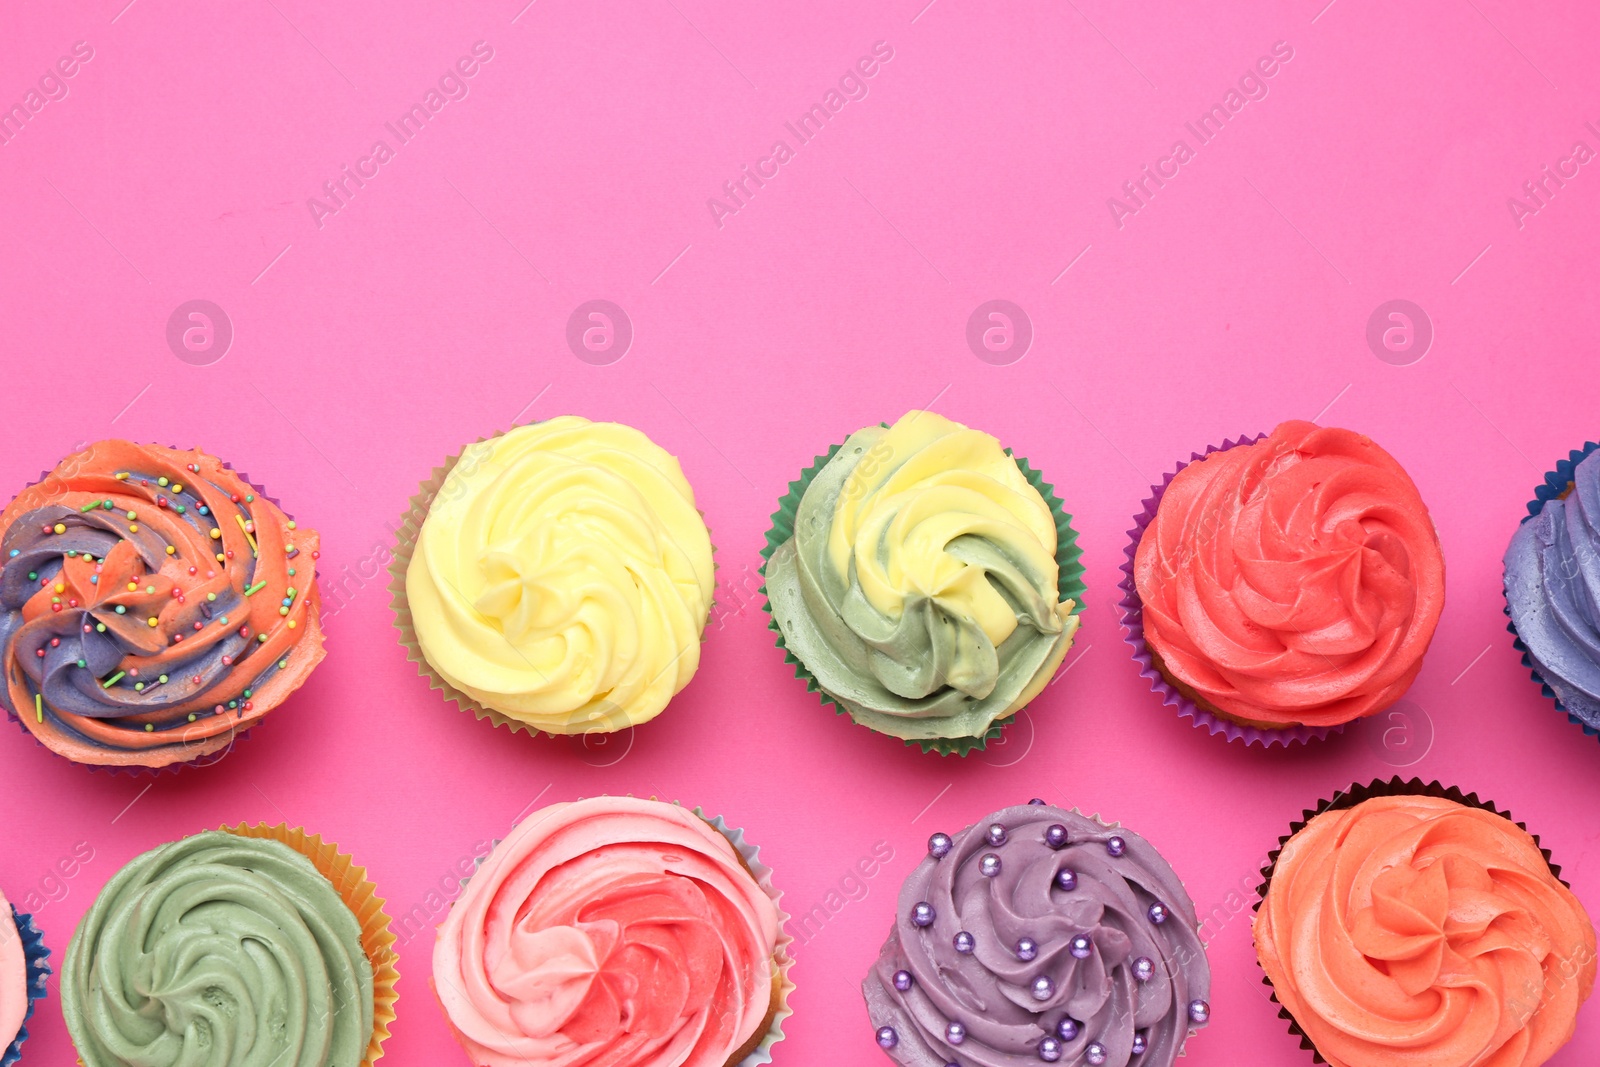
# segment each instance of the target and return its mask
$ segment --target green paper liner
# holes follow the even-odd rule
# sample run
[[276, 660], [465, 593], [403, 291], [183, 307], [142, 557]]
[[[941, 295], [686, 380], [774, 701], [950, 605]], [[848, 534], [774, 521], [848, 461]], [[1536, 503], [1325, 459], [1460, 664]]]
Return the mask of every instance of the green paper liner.
[[[766, 567], [774, 551], [793, 537], [796, 513], [801, 500], [813, 479], [847, 442], [839, 442], [820, 455], [792, 481], [770, 520], [772, 524], [761, 552], [762, 606], [769, 618], [768, 628], [774, 633], [777, 646], [784, 654], [784, 662], [791, 665], [808, 692], [816, 692], [823, 706], [832, 706], [837, 715], [849, 717], [849, 713], [819, 682], [803, 661], [788, 648], [786, 638], [772, 610], [765, 583]], [[1059, 596], [1075, 600], [1074, 616], [1082, 614], [1086, 590], [1076, 532], [1071, 525], [1071, 517], [1052, 488], [1030, 464], [1007, 448], [1004, 452], [1013, 459], [1028, 483], [1041, 495], [1056, 522]], [[1004, 728], [1028, 705], [1024, 705], [993, 724], [983, 736], [948, 739], [898, 739], [908, 747], [920, 747], [924, 753], [964, 756], [986, 749], [988, 742], [1000, 738]], [[863, 726], [875, 734], [882, 732]]]
[[[1314, 818], [1328, 811], [1347, 810], [1375, 797], [1394, 796], [1424, 796], [1452, 801], [1464, 806], [1489, 812], [1505, 819], [1529, 835], [1543, 857], [1553, 877], [1570, 890], [1570, 884], [1560, 876], [1560, 867], [1552, 861], [1550, 850], [1543, 847], [1538, 836], [1527, 829], [1526, 825], [1490, 801], [1482, 799], [1474, 792], [1464, 793], [1459, 787], [1442, 785], [1438, 780], [1426, 782], [1419, 778], [1404, 779], [1397, 775], [1386, 780], [1376, 779], [1364, 785], [1357, 783], [1319, 801], [1315, 809], [1305, 809], [1299, 819], [1291, 823], [1288, 833], [1280, 836], [1277, 847], [1268, 854], [1268, 862], [1262, 869], [1263, 881], [1257, 888], [1257, 899], [1251, 911], [1257, 915], [1266, 898], [1279, 857], [1286, 844]], [[1311, 1052], [1314, 1064], [1328, 1064], [1290, 1013], [1278, 1000], [1271, 980], [1263, 974], [1262, 982], [1292, 1036], [1299, 1039], [1301, 1048]]]
[[[747, 840], [742, 829], [729, 826], [723, 816], [708, 816], [699, 805], [691, 812], [727, 838], [739, 856], [746, 871], [772, 901], [778, 916], [778, 935], [773, 955], [777, 973], [774, 984], [773, 1002], [766, 1030], [759, 1038], [752, 1038], [738, 1058], [729, 1060], [725, 1067], [762, 1067], [772, 1061], [771, 1048], [785, 1037], [782, 1024], [794, 1012], [787, 1001], [796, 987], [790, 974], [795, 958], [791, 947], [794, 939], [786, 928], [792, 917], [782, 906], [782, 892], [775, 887], [772, 880], [773, 870], [759, 859], [760, 848]], [[474, 858], [474, 870], [479, 869], [503, 839], [494, 838], [490, 853]], [[458, 894], [451, 904], [452, 909], [470, 880], [470, 876], [460, 880]], [[651, 801], [667, 803], [652, 795]], [[673, 806], [681, 807], [681, 801], [672, 801]], [[455, 1031], [446, 1013], [446, 1023]], [[437, 991], [430, 976], [430, 987]]]
[[[406, 589], [406, 576], [417, 540], [432, 504], [452, 471], [468, 450], [509, 433], [510, 429], [477, 438], [447, 458], [421, 483], [396, 531], [396, 543], [389, 566], [391, 605], [401, 644], [431, 690], [440, 690], [446, 702], [455, 704], [459, 711], [472, 713], [477, 719], [534, 737], [581, 739], [600, 734], [620, 733], [635, 728], [626, 722], [605, 722], [571, 734], [552, 734], [481, 704], [446, 681], [428, 660], [415, 633], [413, 617]], [[704, 644], [708, 625], [715, 606], [715, 583], [713, 579], [713, 596], [701, 625], [700, 641]], [[716, 546], [712, 542], [713, 578], [717, 569]], [[537, 425], [546, 419], [518, 425]], [[703, 522], [705, 514], [697, 508]]]

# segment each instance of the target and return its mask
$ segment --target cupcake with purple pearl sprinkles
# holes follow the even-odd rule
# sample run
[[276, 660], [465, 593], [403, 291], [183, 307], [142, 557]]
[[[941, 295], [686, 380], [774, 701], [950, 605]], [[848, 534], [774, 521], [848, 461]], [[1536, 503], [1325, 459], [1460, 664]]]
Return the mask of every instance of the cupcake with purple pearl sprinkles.
[[1174, 871], [1147, 841], [1126, 830], [1037, 800], [1004, 809], [956, 834], [933, 833], [926, 857], [902, 886], [893, 930], [862, 986], [875, 1041], [892, 1061], [905, 1067], [1021, 1067], [1030, 1062], [1093, 1067], [1170, 1067], [1195, 1029], [1208, 1022], [1210, 973], [1193, 903]]

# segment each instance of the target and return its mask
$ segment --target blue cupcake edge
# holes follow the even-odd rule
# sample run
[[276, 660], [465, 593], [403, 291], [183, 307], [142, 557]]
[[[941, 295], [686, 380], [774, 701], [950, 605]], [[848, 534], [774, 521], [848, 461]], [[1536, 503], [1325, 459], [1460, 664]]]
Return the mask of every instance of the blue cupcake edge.
[[28, 1005], [22, 1026], [11, 1043], [0, 1056], [0, 1067], [12, 1067], [20, 1058], [22, 1046], [28, 1036], [27, 1021], [32, 1018], [37, 1002], [47, 996], [47, 981], [52, 971], [47, 962], [50, 951], [43, 943], [43, 936], [33, 921], [31, 914], [18, 912], [13, 904], [11, 911], [24, 951], [27, 973]]
[[[1529, 514], [1520, 519], [1519, 526], [1541, 513], [1546, 503], [1561, 496], [1575, 480], [1575, 470], [1578, 464], [1600, 448], [1600, 443], [1588, 440], [1581, 449], [1571, 450], [1567, 458], [1558, 462], [1554, 470], [1546, 473], [1543, 482], [1535, 489], [1535, 498], [1526, 505]], [[1510, 607], [1508, 601], [1502, 609], [1508, 620], [1506, 629], [1513, 637], [1513, 646], [1521, 655], [1521, 662], [1529, 671], [1531, 678], [1540, 688], [1542, 695], [1551, 700], [1556, 710], [1566, 716], [1570, 722], [1582, 729], [1585, 734], [1600, 740], [1600, 727], [1591, 724], [1568, 709], [1533, 664], [1530, 650], [1519, 634], [1510, 618]]]

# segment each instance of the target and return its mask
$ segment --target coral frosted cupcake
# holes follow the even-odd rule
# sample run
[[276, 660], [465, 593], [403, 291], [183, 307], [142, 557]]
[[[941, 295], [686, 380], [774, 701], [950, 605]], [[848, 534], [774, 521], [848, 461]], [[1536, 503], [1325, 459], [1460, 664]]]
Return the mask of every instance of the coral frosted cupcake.
[[929, 412], [910, 412], [890, 427], [866, 427], [833, 449], [793, 483], [775, 515], [764, 556], [765, 592], [780, 642], [800, 676], [857, 724], [947, 755], [979, 748], [1049, 683], [1074, 640], [1083, 589], [1074, 532], [1050, 487], [991, 436]]
[[491, 852], [455, 902], [439, 931], [434, 953], [434, 986], [448, 1021], [477, 1067], [567, 1067], [579, 1064], [625, 1064], [631, 1067], [730, 1067], [765, 1063], [787, 1009], [781, 920], [769, 874], [740, 833], [675, 805], [623, 797], [600, 797], [543, 808], [515, 827]]
[[712, 545], [678, 461], [635, 428], [566, 416], [516, 429], [470, 446], [436, 472], [414, 501], [413, 516], [425, 516], [418, 531], [409, 515], [392, 570], [401, 637], [429, 677], [459, 705], [514, 729], [559, 734], [613, 732], [655, 719], [696, 672], [714, 588]]
[[1572, 1037], [1578, 1010], [1592, 990], [1596, 971], [1595, 934], [1588, 916], [1533, 837], [1520, 825], [1470, 794], [1398, 780], [1356, 788], [1325, 803], [1290, 831], [1268, 870], [1253, 930], [1258, 958], [1291, 1031], [1332, 1067], [1385, 1067], [1404, 1062], [1439, 1067], [1538, 1067]]
[[141, 854], [111, 878], [82, 920], [65, 955], [61, 980], [63, 1013], [83, 1067], [257, 1067], [368, 1067], [379, 1058], [394, 1003], [393, 934], [365, 874], [333, 846], [286, 827], [238, 827], [194, 835]]
[[1148, 842], [1129, 831], [1038, 801], [1001, 810], [955, 835], [935, 833], [928, 854], [901, 889], [893, 930], [862, 986], [877, 1044], [901, 1067], [1019, 1067], [1026, 1063], [1170, 1067], [1194, 1028], [1208, 1022], [1210, 973], [1193, 903], [1172, 869]]
[[54, 471], [20, 493], [0, 515], [0, 645], [6, 683], [0, 697], [6, 711], [47, 748], [77, 763], [116, 768], [155, 768], [220, 759], [235, 741], [301, 685], [324, 656], [315, 565], [319, 541], [315, 531], [298, 527], [280, 507], [220, 460], [205, 453], [108, 439], [67, 457]]
[[0, 895], [0, 1067], [10, 1067], [20, 1058], [21, 1048], [28, 1035], [25, 1024], [32, 1015], [36, 1002], [46, 996], [46, 984], [50, 969], [45, 961], [49, 954], [30, 915], [19, 913]]
[[1292, 421], [1257, 439], [1228, 443], [1181, 466], [1152, 496], [1131, 535], [1124, 619], [1132, 645], [1158, 692], [1200, 724], [1233, 738], [1270, 743], [1305, 738], [1390, 707], [1416, 679], [1444, 602], [1444, 563], [1437, 533], [1414, 483], [1397, 461], [1370, 439], [1352, 431]]
[[1504, 556], [1504, 589], [1511, 630], [1535, 679], [1571, 719], [1590, 733], [1600, 733], [1600, 592], [1600, 461], [1594, 458], [1599, 445], [1590, 444], [1559, 464], [1537, 491]]

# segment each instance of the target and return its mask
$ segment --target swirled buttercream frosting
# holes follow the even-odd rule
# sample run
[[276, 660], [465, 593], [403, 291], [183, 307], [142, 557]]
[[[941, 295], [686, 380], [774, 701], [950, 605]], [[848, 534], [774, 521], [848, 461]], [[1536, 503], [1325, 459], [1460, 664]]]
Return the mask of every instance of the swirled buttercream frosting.
[[565, 416], [516, 429], [465, 449], [432, 501], [405, 574], [405, 588], [421, 653], [443, 680], [482, 706], [547, 734], [610, 732], [654, 719], [695, 674], [713, 593], [712, 545], [678, 461], [633, 427]]
[[233, 741], [299, 687], [323, 656], [315, 566], [320, 541], [213, 455], [107, 439], [68, 457], [42, 481], [22, 491], [0, 515], [0, 648], [5, 670], [4, 708], [46, 747], [81, 764], [158, 767], [224, 755]]
[[1533, 837], [1505, 817], [1444, 798], [1408, 795], [1374, 797], [1347, 809], [1319, 813], [1287, 841], [1277, 859], [1253, 928], [1258, 957], [1278, 1000], [1332, 1067], [1535, 1067], [1546, 1062], [1573, 1034], [1576, 1013], [1592, 989], [1596, 969], [1594, 929], [1581, 904], [1553, 874]]
[[0, 1060], [19, 1033], [27, 1017], [29, 1002], [27, 962], [20, 932], [11, 905], [0, 894]]
[[826, 693], [858, 723], [904, 740], [978, 738], [1039, 694], [1061, 663], [1077, 629], [1076, 601], [1058, 595], [1057, 526], [1051, 509], [995, 438], [928, 412], [912, 411], [889, 428], [869, 427], [851, 435], [807, 485], [794, 516], [793, 536], [774, 549], [764, 571], [770, 607], [788, 648]]
[[111, 878], [81, 922], [66, 953], [61, 979], [63, 1014], [84, 1067], [355, 1067], [363, 1061], [374, 1026], [374, 970], [362, 947], [359, 921], [309, 859], [280, 842], [211, 831], [173, 842], [139, 856]]
[[776, 953], [779, 918], [775, 903], [749, 872], [727, 837], [690, 811], [661, 802], [619, 797], [602, 797], [545, 807], [520, 824], [490, 853], [441, 924], [434, 952], [434, 986], [449, 1021], [474, 1063], [484, 1067], [718, 1067], [736, 1063], [763, 1038], [777, 1003], [779, 975]]
[[1248, 724], [1272, 727], [1336, 725], [1383, 710], [1400, 697], [1416, 677], [1440, 616], [1444, 598], [1444, 564], [1437, 534], [1417, 489], [1402, 467], [1371, 439], [1351, 431], [1291, 420], [1263, 439], [1208, 454], [1184, 467], [1170, 481], [1136, 551], [1134, 571], [1145, 640], [1166, 678], [1203, 707]]
[[1600, 461], [1593, 452], [1575, 466], [1571, 488], [1565, 496], [1546, 501], [1540, 512], [1517, 527], [1504, 558], [1505, 596], [1514, 629], [1527, 649], [1531, 664], [1567, 710], [1591, 726], [1600, 729]]
[[1074, 1067], [1170, 1067], [1193, 1027], [1208, 1021], [1210, 974], [1193, 903], [1169, 865], [1144, 838], [1069, 811], [1037, 802], [1005, 808], [955, 835], [935, 833], [925, 857], [901, 889], [892, 932], [862, 986], [878, 1045], [902, 1067], [1015, 1067], [1042, 1062]]

